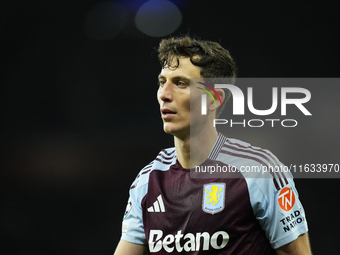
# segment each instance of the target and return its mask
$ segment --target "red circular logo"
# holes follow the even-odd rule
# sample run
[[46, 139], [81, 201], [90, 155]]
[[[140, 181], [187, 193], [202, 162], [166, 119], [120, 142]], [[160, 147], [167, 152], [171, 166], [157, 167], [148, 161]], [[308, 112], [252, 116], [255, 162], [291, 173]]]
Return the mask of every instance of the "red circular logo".
[[295, 195], [292, 189], [287, 187], [286, 187], [282, 189], [279, 195], [278, 202], [281, 208], [282, 209], [286, 211], [287, 211], [291, 210], [295, 203]]

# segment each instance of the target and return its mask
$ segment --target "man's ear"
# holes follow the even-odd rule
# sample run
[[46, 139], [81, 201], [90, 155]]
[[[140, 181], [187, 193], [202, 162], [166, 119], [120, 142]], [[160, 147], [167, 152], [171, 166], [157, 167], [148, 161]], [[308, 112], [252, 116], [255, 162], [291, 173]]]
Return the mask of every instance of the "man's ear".
[[[215, 105], [214, 101], [211, 101], [209, 106], [209, 110], [212, 111], [216, 110], [217, 108], [221, 106], [220, 100], [215, 96], [216, 103]], [[225, 98], [225, 91], [222, 89], [215, 89], [217, 93], [220, 98], [222, 103], [223, 103], [223, 102]]]

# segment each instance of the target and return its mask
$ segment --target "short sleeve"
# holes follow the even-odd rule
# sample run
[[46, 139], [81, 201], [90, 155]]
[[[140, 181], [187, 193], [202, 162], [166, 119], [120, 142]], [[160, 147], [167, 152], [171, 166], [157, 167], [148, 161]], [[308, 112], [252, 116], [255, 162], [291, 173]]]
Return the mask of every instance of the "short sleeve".
[[274, 249], [278, 248], [293, 241], [300, 235], [307, 232], [308, 228], [304, 209], [300, 201], [299, 196], [294, 183], [293, 178], [289, 178], [285, 179], [285, 185], [278, 189], [274, 186], [272, 178], [253, 179], [249, 190], [254, 213], [261, 226], [265, 232], [268, 239]]
[[146, 244], [146, 239], [143, 225], [142, 210], [141, 206], [138, 204], [138, 200], [136, 196], [135, 197], [136, 189], [130, 189], [130, 195], [127, 206], [122, 223], [122, 234], [121, 239], [132, 243], [139, 244]]

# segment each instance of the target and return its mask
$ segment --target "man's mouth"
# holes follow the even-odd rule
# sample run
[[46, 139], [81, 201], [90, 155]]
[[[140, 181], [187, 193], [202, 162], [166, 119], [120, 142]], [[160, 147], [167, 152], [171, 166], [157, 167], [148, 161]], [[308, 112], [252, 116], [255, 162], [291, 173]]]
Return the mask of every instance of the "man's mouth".
[[168, 119], [172, 117], [176, 114], [176, 112], [171, 110], [167, 108], [162, 108], [164, 109], [161, 109], [162, 118], [164, 119]]
[[161, 112], [163, 114], [176, 114], [176, 112], [168, 109], [166, 108], [164, 109], [162, 109]]

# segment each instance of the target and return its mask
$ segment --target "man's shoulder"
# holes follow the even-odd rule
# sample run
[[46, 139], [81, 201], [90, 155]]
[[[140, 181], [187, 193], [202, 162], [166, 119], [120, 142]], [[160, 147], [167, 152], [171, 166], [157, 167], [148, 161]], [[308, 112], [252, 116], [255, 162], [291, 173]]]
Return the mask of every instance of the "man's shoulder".
[[171, 148], [166, 148], [161, 150], [157, 155], [154, 160], [151, 161], [151, 162], [141, 169], [132, 185], [130, 189], [136, 189], [140, 188], [148, 183], [150, 174], [155, 170], [165, 171], [169, 170], [171, 165], [175, 163], [177, 158], [176, 154], [175, 147], [169, 147]]
[[249, 184], [267, 188], [267, 184], [274, 185], [275, 190], [279, 190], [289, 184], [288, 183], [293, 177], [290, 173], [288, 167], [283, 164], [270, 150], [259, 147], [238, 139], [232, 138], [226, 138], [221, 148], [216, 160], [225, 164], [235, 167], [246, 179]]
[[252, 164], [257, 163], [263, 165], [271, 166], [282, 165], [282, 164], [279, 160], [270, 150], [255, 146], [247, 142], [238, 139], [232, 138], [226, 138], [221, 148], [219, 153], [218, 158], [222, 160], [234, 160], [236, 159], [242, 162]]
[[250, 143], [239, 139], [233, 138], [227, 138], [225, 144], [229, 144], [231, 146], [235, 146], [239, 148], [240, 149], [251, 149], [255, 151], [260, 151], [265, 152], [271, 154], [272, 154], [269, 150], [261, 147], [259, 147]]
[[152, 161], [146, 166], [141, 170], [141, 172], [146, 170], [150, 170], [150, 171], [155, 169], [162, 170], [166, 170], [170, 167], [169, 166], [176, 162], [177, 157], [175, 147], [171, 147], [169, 148], [163, 149], [157, 154], [156, 158]]

